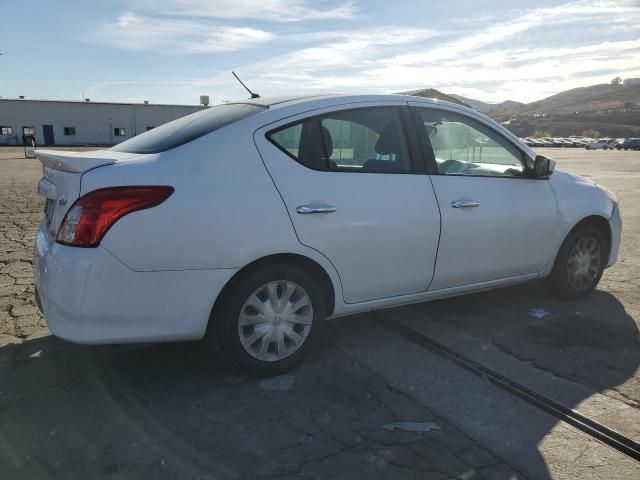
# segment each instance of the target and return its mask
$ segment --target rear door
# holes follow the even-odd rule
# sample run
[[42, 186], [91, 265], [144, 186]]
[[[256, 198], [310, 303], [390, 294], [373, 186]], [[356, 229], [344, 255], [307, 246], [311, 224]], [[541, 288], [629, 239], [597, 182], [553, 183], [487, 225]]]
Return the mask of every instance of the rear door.
[[426, 107], [422, 104], [414, 103], [415, 119], [431, 165], [431, 177], [442, 215], [442, 231], [434, 277], [430, 291], [540, 273], [552, 257], [558, 222], [557, 202], [548, 180], [528, 177], [525, 173], [525, 155], [517, 146], [489, 125], [464, 114], [443, 108]]
[[390, 104], [358, 104], [358, 108], [346, 106], [325, 109], [272, 124], [255, 132], [254, 138], [267, 168], [284, 201], [299, 239], [302, 243], [321, 252], [334, 264], [341, 278], [345, 303], [354, 303], [426, 291], [432, 278], [440, 229], [439, 210], [429, 178], [416, 166], [417, 142], [408, 136], [406, 126], [410, 121], [406, 106]]

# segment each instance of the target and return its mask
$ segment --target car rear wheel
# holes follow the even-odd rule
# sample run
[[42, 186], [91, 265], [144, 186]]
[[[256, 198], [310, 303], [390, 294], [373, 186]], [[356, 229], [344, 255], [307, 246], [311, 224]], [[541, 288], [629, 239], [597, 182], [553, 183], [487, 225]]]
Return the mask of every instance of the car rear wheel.
[[267, 266], [245, 275], [237, 281], [223, 301], [219, 316], [215, 321], [212, 338], [218, 349], [230, 363], [244, 373], [261, 377], [277, 375], [292, 369], [300, 363], [317, 342], [326, 314], [325, 295], [316, 280], [300, 267], [283, 264]]
[[595, 289], [602, 275], [606, 262], [607, 248], [603, 235], [596, 227], [586, 225], [573, 230], [565, 240], [556, 259], [550, 279], [554, 293], [566, 299], [577, 299], [585, 296]]

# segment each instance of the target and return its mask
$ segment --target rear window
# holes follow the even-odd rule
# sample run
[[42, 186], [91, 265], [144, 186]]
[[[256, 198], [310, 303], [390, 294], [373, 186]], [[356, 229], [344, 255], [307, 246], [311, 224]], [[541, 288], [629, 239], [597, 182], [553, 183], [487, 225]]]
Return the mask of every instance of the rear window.
[[226, 104], [209, 108], [180, 118], [138, 135], [111, 148], [113, 151], [142, 154], [163, 152], [177, 147], [230, 124], [265, 110], [268, 107], [246, 104]]

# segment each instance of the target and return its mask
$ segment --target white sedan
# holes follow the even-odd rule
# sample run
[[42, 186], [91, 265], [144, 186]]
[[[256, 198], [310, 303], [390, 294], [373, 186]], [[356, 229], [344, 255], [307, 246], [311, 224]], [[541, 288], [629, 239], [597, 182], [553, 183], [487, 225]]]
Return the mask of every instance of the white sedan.
[[38, 192], [46, 199], [45, 215], [37, 235], [35, 261], [37, 299], [52, 333], [69, 341], [95, 344], [206, 339], [240, 370], [255, 375], [276, 375], [298, 364], [316, 341], [325, 318], [452, 296], [548, 277], [554, 291], [568, 298], [578, 298], [594, 290], [604, 269], [616, 261], [622, 225], [614, 194], [582, 177], [554, 170], [554, 162], [537, 154], [502, 126], [475, 111], [446, 102], [405, 96], [334, 96], [258, 99], [213, 107], [166, 124], [108, 149], [89, 152], [36, 151], [45, 168]]

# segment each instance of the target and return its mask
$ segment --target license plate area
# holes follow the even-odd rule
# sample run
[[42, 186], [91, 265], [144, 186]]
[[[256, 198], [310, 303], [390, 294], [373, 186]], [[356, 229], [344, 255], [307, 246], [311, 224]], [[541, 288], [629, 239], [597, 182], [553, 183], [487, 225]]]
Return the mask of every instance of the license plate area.
[[47, 198], [45, 202], [44, 213], [44, 222], [47, 232], [50, 232], [51, 223], [53, 218], [55, 206], [55, 200], [53, 199]]
[[50, 228], [53, 221], [58, 193], [57, 186], [52, 182], [46, 178], [42, 178], [38, 185], [38, 193], [42, 196], [45, 201], [44, 208], [44, 220], [43, 222], [47, 235], [54, 235]]

